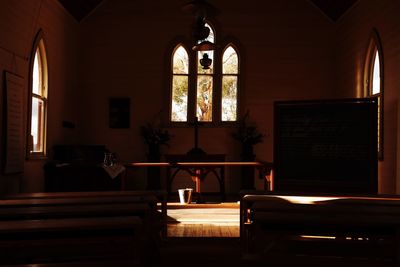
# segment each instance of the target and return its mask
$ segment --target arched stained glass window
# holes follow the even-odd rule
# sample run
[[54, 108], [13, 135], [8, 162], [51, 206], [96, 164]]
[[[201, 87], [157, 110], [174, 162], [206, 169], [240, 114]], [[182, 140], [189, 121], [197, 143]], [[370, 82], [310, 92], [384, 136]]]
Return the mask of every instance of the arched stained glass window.
[[47, 86], [47, 62], [44, 42], [40, 34], [39, 34], [35, 43], [33, 57], [33, 61], [31, 65], [31, 103], [28, 145], [28, 151], [30, 155], [44, 156], [46, 153], [46, 129], [47, 107], [47, 97], [48, 93]]
[[236, 51], [230, 44], [225, 50], [222, 57], [222, 85], [221, 108], [221, 121], [237, 121], [237, 112], [238, 108], [237, 104], [238, 94], [238, 87], [239, 65], [239, 59]]
[[[196, 111], [196, 115], [199, 121], [211, 122], [213, 114], [213, 102], [214, 68], [215, 63], [214, 60], [214, 51], [198, 51], [197, 54], [198, 59], [197, 62], [197, 76]], [[200, 61], [203, 57], [205, 53], [212, 61], [211, 65], [206, 69], [201, 66]], [[215, 34], [213, 28], [207, 23], [204, 25], [210, 29], [209, 36], [204, 40], [214, 43], [215, 41]]]
[[[228, 40], [218, 43], [216, 36], [216, 31], [209, 21], [204, 24], [209, 28], [209, 34], [206, 39], [193, 42], [193, 40], [181, 40], [175, 43], [171, 48], [170, 92], [169, 106], [170, 112], [169, 119], [171, 123], [177, 125], [194, 121], [196, 116], [198, 121], [202, 122], [208, 125], [228, 124], [237, 121], [239, 117], [239, 107], [238, 103], [239, 93], [240, 67], [240, 56], [238, 48], [233, 40]], [[199, 51], [194, 48], [188, 49], [188, 45], [199, 44], [204, 41], [208, 41], [216, 44], [215, 50]], [[204, 64], [208, 60], [203, 60], [201, 65], [200, 61], [208, 57], [211, 61], [211, 65]]]
[[189, 57], [187, 52], [185, 48], [180, 44], [175, 50], [173, 55], [172, 66], [172, 92], [171, 115], [171, 121], [176, 122], [183, 122], [187, 121], [188, 103], [188, 96], [189, 74]]

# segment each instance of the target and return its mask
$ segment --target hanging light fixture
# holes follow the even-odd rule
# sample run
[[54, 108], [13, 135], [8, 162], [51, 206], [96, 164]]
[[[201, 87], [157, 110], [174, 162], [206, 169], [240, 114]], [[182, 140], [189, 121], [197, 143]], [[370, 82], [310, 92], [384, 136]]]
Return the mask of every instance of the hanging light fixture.
[[[212, 51], [217, 49], [217, 45], [207, 39], [210, 33], [210, 29], [206, 25], [206, 19], [208, 15], [212, 14], [214, 15], [218, 13], [218, 10], [210, 4], [203, 0], [194, 0], [182, 6], [182, 10], [195, 15], [195, 20], [192, 31], [192, 35], [196, 43], [192, 48], [195, 51]], [[209, 57], [208, 53], [204, 53], [200, 61], [201, 66], [205, 69], [209, 69], [209, 67], [212, 63], [212, 59]]]
[[209, 58], [208, 53], [204, 53], [202, 58], [200, 59], [200, 63], [204, 70], [205, 69], [210, 69], [209, 66], [211, 65], [212, 61], [213, 60]]
[[192, 28], [192, 35], [195, 40], [201, 40], [205, 39], [209, 36], [210, 30], [206, 25], [205, 17], [203, 16], [197, 16], [195, 19], [195, 21]]
[[205, 18], [205, 15], [212, 16], [216, 16], [219, 12], [219, 10], [209, 3], [204, 0], [194, 0], [182, 5], [181, 9], [186, 13], [194, 14], [195, 15], [201, 15]]
[[207, 40], [205, 40], [192, 47], [193, 50], [196, 51], [207, 51], [216, 50], [217, 46], [217, 45]]

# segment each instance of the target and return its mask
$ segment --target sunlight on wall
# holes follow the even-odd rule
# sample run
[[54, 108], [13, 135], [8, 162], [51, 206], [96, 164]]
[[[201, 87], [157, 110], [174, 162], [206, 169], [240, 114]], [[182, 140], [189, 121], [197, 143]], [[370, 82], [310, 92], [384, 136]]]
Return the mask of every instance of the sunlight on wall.
[[[397, 150], [397, 162], [396, 167], [397, 165], [396, 176], [396, 194], [400, 194], [400, 150], [398, 147]], [[400, 100], [398, 100], [396, 104], [397, 104], [397, 132], [399, 131], [400, 127]], [[397, 146], [399, 146], [400, 144], [400, 134], [397, 134]]]
[[364, 83], [362, 67], [360, 61], [357, 61], [356, 64], [356, 96], [357, 98], [364, 97], [363, 89], [364, 87]]

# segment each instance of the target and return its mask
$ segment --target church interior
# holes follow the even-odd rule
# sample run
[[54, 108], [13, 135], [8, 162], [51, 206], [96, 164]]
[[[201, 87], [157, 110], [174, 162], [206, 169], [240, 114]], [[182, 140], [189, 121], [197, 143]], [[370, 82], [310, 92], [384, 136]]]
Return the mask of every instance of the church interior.
[[400, 0], [284, 0], [278, 1], [180, 0], [1, 0], [0, 5], [0, 249], [0, 266], [48, 267], [79, 266], [266, 266], [322, 266], [400, 266], [400, 133]]

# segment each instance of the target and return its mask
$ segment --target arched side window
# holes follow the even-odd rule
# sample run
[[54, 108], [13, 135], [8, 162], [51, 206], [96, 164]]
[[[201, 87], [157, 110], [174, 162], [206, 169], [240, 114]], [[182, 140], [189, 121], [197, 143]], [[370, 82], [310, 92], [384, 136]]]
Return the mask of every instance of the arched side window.
[[178, 45], [173, 53], [172, 60], [172, 74], [171, 107], [171, 116], [170, 120], [174, 122], [186, 122], [187, 120], [188, 107], [189, 77], [189, 58], [188, 54], [186, 50], [182, 45]]
[[39, 33], [34, 44], [31, 60], [30, 95], [29, 105], [30, 104], [28, 135], [28, 156], [46, 156], [46, 130], [47, 108], [47, 102], [48, 88], [47, 90], [48, 79], [47, 62], [45, 46], [41, 33]]
[[[225, 42], [225, 45], [219, 45], [216, 50], [202, 51], [196, 51], [192, 49], [186, 49], [183, 40], [172, 50], [171, 57], [171, 72], [170, 89], [170, 122], [176, 123], [193, 121], [196, 116], [199, 122], [216, 125], [223, 123], [237, 122], [239, 116], [238, 97], [239, 80], [240, 72], [240, 58], [237, 46], [230, 42]], [[216, 39], [216, 31], [208, 21], [205, 26], [209, 28], [210, 32], [207, 38], [198, 42], [208, 41], [214, 43], [218, 43]], [[203, 64], [211, 58], [211, 64]], [[219, 47], [224, 48], [219, 51]]]
[[222, 57], [222, 81], [221, 104], [221, 121], [237, 121], [238, 105], [238, 97], [239, 63], [239, 58], [237, 53], [235, 49], [232, 45], [228, 45], [224, 51]]
[[377, 143], [378, 157], [381, 161], [383, 158], [383, 84], [383, 54], [379, 36], [376, 30], [374, 30], [371, 36], [366, 56], [365, 71], [365, 97], [373, 97], [377, 98], [378, 102], [378, 109], [377, 124], [378, 132], [377, 134], [378, 138]]

